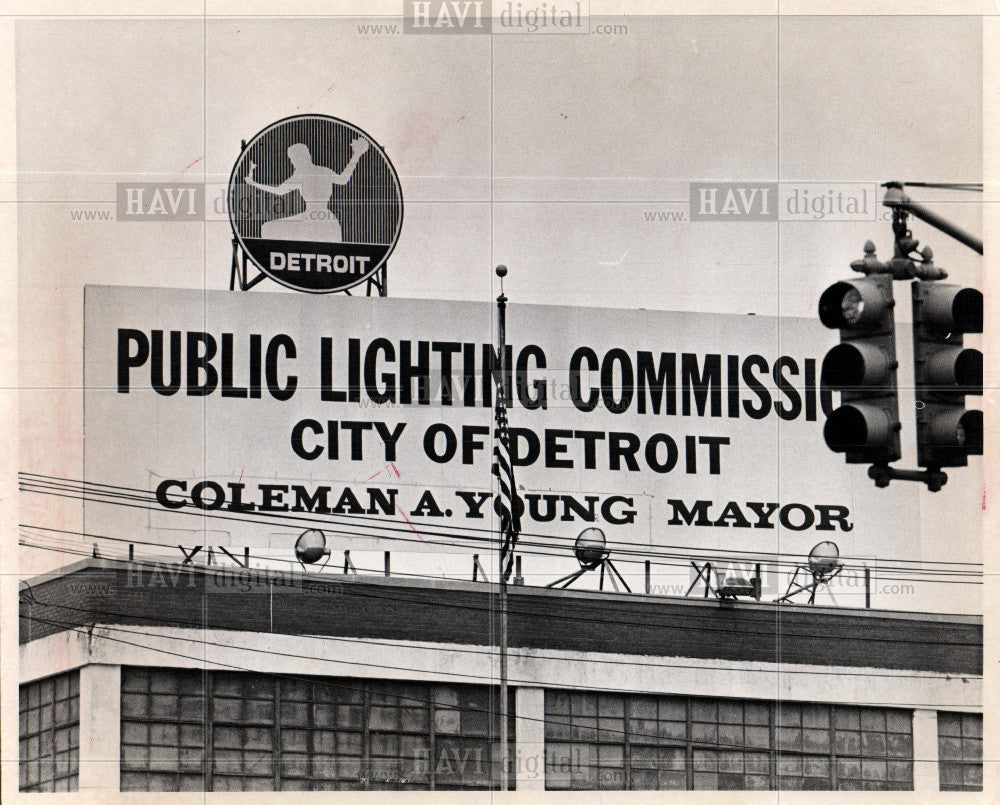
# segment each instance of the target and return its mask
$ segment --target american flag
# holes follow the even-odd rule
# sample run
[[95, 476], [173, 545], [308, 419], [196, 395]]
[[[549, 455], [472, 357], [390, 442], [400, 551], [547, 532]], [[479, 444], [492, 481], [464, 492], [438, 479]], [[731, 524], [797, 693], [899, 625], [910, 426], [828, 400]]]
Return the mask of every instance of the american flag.
[[503, 570], [503, 582], [508, 581], [512, 575], [514, 560], [514, 550], [520, 530], [520, 504], [514, 479], [505, 396], [501, 372], [496, 372], [497, 394], [495, 412], [497, 431], [497, 437], [494, 447], [494, 457], [493, 472], [498, 478], [498, 493], [495, 498], [494, 507], [500, 519], [501, 544], [500, 549], [500, 564]]

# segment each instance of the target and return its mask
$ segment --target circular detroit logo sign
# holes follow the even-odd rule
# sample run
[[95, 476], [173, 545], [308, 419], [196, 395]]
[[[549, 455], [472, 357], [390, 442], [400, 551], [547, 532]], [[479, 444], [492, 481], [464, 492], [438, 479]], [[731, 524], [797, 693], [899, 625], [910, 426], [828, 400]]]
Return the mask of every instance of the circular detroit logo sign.
[[236, 238], [250, 261], [262, 272], [287, 288], [310, 293], [327, 293], [346, 290], [368, 278], [384, 265], [398, 240], [403, 214], [402, 192], [396, 171], [380, 146], [362, 130], [344, 121], [324, 115], [299, 115], [273, 123], [253, 137], [241, 153], [233, 169], [228, 186], [229, 217]]

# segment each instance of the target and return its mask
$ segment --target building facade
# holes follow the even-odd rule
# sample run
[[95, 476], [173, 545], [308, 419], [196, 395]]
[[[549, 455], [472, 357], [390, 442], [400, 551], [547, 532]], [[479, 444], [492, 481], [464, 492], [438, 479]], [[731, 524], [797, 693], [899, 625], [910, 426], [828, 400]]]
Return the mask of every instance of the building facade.
[[[20, 789], [26, 791], [119, 790], [127, 791], [491, 789], [500, 785], [496, 586], [483, 582], [314, 573], [278, 573], [246, 568], [87, 559], [21, 585]], [[784, 790], [982, 790], [982, 619], [974, 617], [512, 586], [509, 590], [509, 785], [519, 791], [619, 789]]]

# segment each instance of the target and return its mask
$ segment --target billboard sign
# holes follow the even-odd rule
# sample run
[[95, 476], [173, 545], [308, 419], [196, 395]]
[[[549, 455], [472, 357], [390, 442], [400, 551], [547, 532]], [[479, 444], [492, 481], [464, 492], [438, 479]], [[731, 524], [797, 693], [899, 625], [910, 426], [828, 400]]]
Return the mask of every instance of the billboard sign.
[[[374, 537], [387, 522], [429, 547], [474, 538], [493, 526], [491, 462], [495, 309], [484, 303], [214, 292], [90, 286], [85, 297], [86, 480], [144, 490], [152, 510], [106, 512], [88, 503], [88, 529], [99, 521], [135, 533], [176, 545], [176, 523], [204, 516], [207, 543], [256, 544], [264, 518], [273, 537], [283, 521], [296, 516], [351, 524], [352, 533]], [[910, 484], [874, 496], [864, 468], [846, 467], [823, 443], [822, 425], [835, 400], [819, 389], [817, 364], [833, 337], [813, 320], [752, 316], [512, 305], [508, 309], [509, 418], [523, 529], [535, 541], [570, 538], [589, 525], [599, 525], [613, 543], [805, 553], [817, 542], [833, 538], [845, 554], [915, 555], [919, 538], [919, 502]]]
[[236, 240], [256, 267], [280, 284], [295, 290], [319, 294], [345, 290], [367, 279], [384, 265], [398, 240], [403, 214], [402, 194], [398, 175], [382, 148], [364, 131], [349, 123], [325, 115], [309, 114], [286, 118], [268, 126], [249, 141], [238, 156], [229, 181], [228, 196], [229, 217]]

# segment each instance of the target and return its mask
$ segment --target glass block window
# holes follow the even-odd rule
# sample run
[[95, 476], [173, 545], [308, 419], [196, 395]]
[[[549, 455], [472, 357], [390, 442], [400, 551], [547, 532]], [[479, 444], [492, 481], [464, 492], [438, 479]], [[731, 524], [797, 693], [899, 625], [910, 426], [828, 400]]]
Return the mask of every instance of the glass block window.
[[362, 789], [364, 692], [362, 684], [324, 685], [305, 679], [281, 679], [280, 684], [280, 750], [279, 785], [282, 790], [327, 790]]
[[[434, 741], [433, 762], [437, 789], [475, 788], [488, 787], [490, 779], [499, 779], [500, 771], [499, 759], [492, 756], [491, 735], [499, 734], [499, 721], [491, 725], [490, 689], [483, 687], [457, 687], [433, 686]], [[509, 714], [513, 713], [513, 704], [509, 704]], [[514, 723], [511, 715], [508, 723]], [[511, 757], [515, 756], [511, 747]]]
[[767, 790], [771, 789], [824, 790], [847, 789], [884, 790], [912, 790], [912, 716], [909, 711], [793, 703], [670, 696], [617, 695], [551, 690], [545, 694], [546, 784], [549, 789], [582, 789], [623, 788], [635, 790]]
[[431, 706], [429, 686], [409, 686], [408, 695], [400, 696], [398, 685], [388, 682], [376, 682], [369, 687], [369, 711], [368, 720], [370, 751], [369, 771], [370, 783], [375, 786], [388, 788], [429, 787], [430, 764], [422, 761], [430, 758], [430, 716]]
[[621, 695], [549, 691], [545, 694], [546, 712], [546, 777], [548, 787], [568, 789], [600, 789], [613, 790], [626, 788], [624, 746], [625, 700]]
[[275, 790], [275, 763], [276, 684], [274, 678], [253, 674], [213, 674], [212, 685], [211, 713], [212, 761], [213, 791], [264, 791]]
[[782, 703], [776, 709], [777, 782], [779, 788], [787, 790], [912, 790], [913, 780], [912, 712], [881, 708]]
[[79, 766], [79, 671], [74, 671], [19, 686], [19, 789], [26, 792], [65, 792], [78, 790]]
[[981, 714], [962, 713], [942, 711], [937, 713], [938, 731], [939, 769], [940, 791], [983, 791], [982, 737], [983, 719]]
[[766, 704], [729, 700], [699, 699], [690, 700], [693, 765], [693, 787], [697, 790], [767, 790], [770, 786], [770, 764], [769, 712]]
[[121, 713], [121, 790], [164, 791], [204, 791], [205, 711], [202, 672], [133, 668], [122, 670]]
[[[201, 790], [205, 791], [479, 789], [499, 787], [499, 752], [496, 746], [499, 723], [495, 691], [485, 686], [423, 684], [354, 679], [294, 678], [248, 673], [182, 671], [167, 669], [122, 668], [122, 790]], [[509, 731], [513, 736], [513, 700], [511, 696]], [[512, 748], [510, 769], [515, 768]]]

